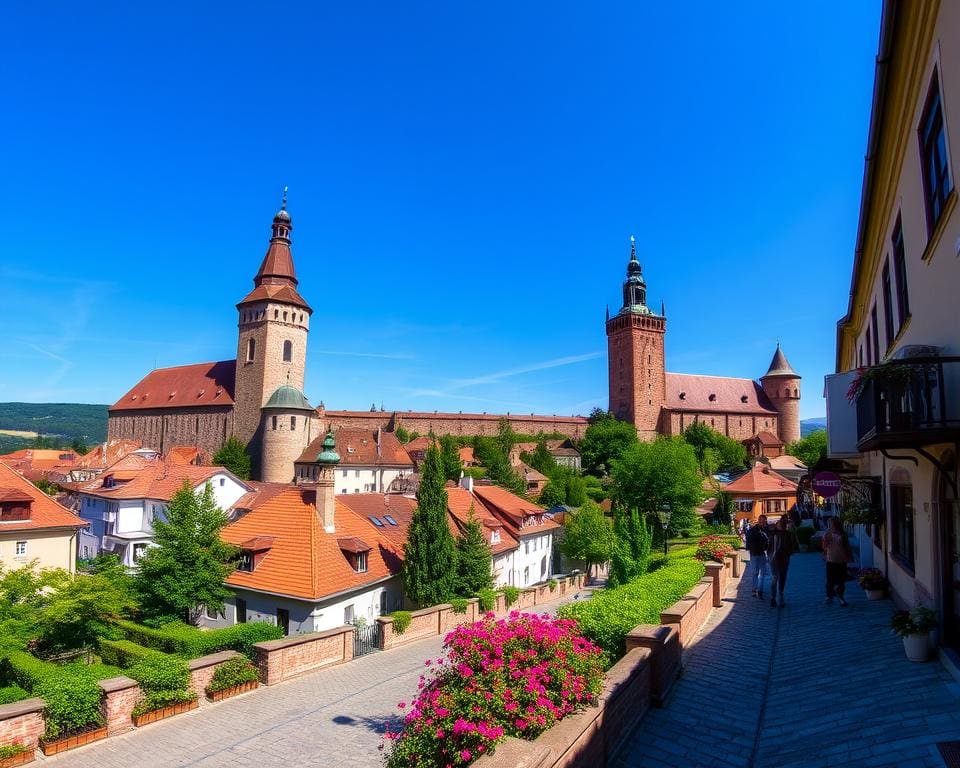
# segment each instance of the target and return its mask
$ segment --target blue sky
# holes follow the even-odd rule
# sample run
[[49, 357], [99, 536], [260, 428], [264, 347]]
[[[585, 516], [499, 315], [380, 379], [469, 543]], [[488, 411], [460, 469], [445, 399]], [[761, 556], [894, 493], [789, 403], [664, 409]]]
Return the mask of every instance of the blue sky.
[[300, 290], [315, 309], [308, 349], [307, 396], [330, 407], [569, 414], [607, 405], [604, 306], [617, 310], [631, 234], [635, 234], [652, 307], [666, 302], [668, 370], [756, 378], [765, 371], [778, 339], [805, 383], [802, 417], [822, 415], [822, 377], [833, 370], [835, 322], [846, 310], [881, 5], [875, 0], [844, 3], [436, 3], [130, 4], [61, 5], [38, 18], [35, 4], [8, 2], [0, 12], [6, 37], [0, 61], [5, 87], [5, 120], [0, 121], [0, 282], [3, 292], [0, 400], [113, 402], [153, 367], [232, 358], [236, 345], [235, 303], [246, 294], [265, 248], [282, 186], [288, 185]]

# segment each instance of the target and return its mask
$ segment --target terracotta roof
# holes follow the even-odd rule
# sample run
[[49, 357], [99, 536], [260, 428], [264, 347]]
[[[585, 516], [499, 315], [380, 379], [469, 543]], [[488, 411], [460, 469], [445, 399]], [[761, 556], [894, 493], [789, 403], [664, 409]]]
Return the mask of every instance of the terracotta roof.
[[756, 462], [751, 469], [725, 486], [724, 490], [733, 493], [773, 494], [786, 495], [792, 495], [796, 494], [797, 484], [780, 475], [761, 462]]
[[79, 461], [79, 467], [95, 469], [108, 467], [133, 451], [142, 447], [141, 441], [125, 439], [114, 439], [98, 445], [82, 456]]
[[79, 465], [80, 456], [71, 450], [31, 449], [23, 449], [0, 456], [0, 460], [30, 480], [34, 481], [47, 478], [48, 474], [60, 470], [68, 470]]
[[266, 483], [255, 481], [243, 481], [252, 488], [236, 501], [229, 511], [230, 516], [237, 516], [255, 508], [269, 499], [289, 489], [289, 484], [273, 483]]
[[467, 446], [459, 449], [459, 457], [462, 462], [467, 465], [476, 463], [476, 460], [472, 446]]
[[241, 549], [253, 552], [265, 551], [273, 545], [274, 538], [270, 536], [256, 536], [243, 542], [238, 545]]
[[770, 465], [774, 470], [803, 470], [807, 469], [807, 465], [796, 457], [788, 454], [783, 455], [769, 459]]
[[428, 437], [419, 437], [405, 444], [404, 447], [408, 452], [419, 451], [426, 451], [434, 441]]
[[[396, 494], [353, 493], [337, 495], [338, 500], [353, 511], [357, 516], [364, 520], [380, 534], [390, 539], [401, 551], [406, 541], [410, 523], [416, 507], [416, 500]], [[388, 515], [398, 524], [393, 525], [386, 519]], [[379, 520], [383, 525], [378, 527], [372, 518]]]
[[39, 490], [30, 482], [0, 460], [0, 492], [7, 500], [23, 503], [28, 497], [31, 501], [30, 519], [21, 521], [4, 521], [0, 527], [0, 531], [24, 531], [60, 528], [84, 528], [88, 523]]
[[483, 527], [485, 540], [489, 543], [491, 538], [491, 533], [495, 530], [500, 531], [500, 543], [490, 545], [491, 553], [495, 555], [518, 548], [519, 543], [498, 518], [490, 512], [480, 500], [463, 487], [447, 489], [449, 518], [448, 522], [451, 526], [451, 531], [456, 537], [461, 535], [469, 519], [471, 506], [473, 507], [474, 515]]
[[474, 485], [474, 494], [480, 499], [490, 512], [494, 513], [506, 526], [510, 533], [515, 537], [551, 530], [561, 527], [556, 523], [544, 517], [541, 523], [534, 525], [522, 525], [525, 520], [531, 516], [544, 514], [543, 508], [516, 495], [499, 486], [489, 485]]
[[373, 548], [360, 538], [355, 536], [349, 536], [347, 537], [341, 537], [337, 538], [337, 543], [341, 550], [346, 552], [357, 553], [368, 552]]
[[[379, 450], [377, 444], [377, 431], [342, 428], [335, 431], [336, 450], [341, 457], [340, 466], [396, 466], [413, 468], [412, 460], [394, 433], [381, 430]], [[322, 434], [316, 437], [297, 459], [297, 463], [315, 463], [326, 435]]]
[[775, 435], [768, 431], [763, 430], [750, 437], [742, 442], [748, 442], [759, 441], [764, 446], [779, 447], [783, 446], [783, 442]]
[[777, 347], [767, 372], [764, 377], [778, 376], [800, 378], [798, 374], [793, 370], [782, 351], [778, 342]]
[[312, 315], [312, 309], [293, 287], [289, 285], [262, 285], [255, 288], [236, 305], [238, 308], [251, 303], [269, 301], [293, 305], [299, 307]]
[[[82, 493], [109, 499], [152, 499], [169, 501], [185, 482], [196, 488], [218, 473], [229, 472], [222, 467], [168, 464], [151, 464], [136, 474], [134, 478], [122, 485], [113, 488], [97, 487], [82, 489]], [[108, 471], [101, 476], [105, 479], [116, 473]]]
[[344, 410], [338, 411], [324, 410], [326, 418], [370, 418], [385, 422], [388, 417], [388, 413], [393, 413], [398, 417], [401, 424], [404, 417], [423, 419], [435, 418], [440, 419], [459, 419], [467, 421], [483, 421], [495, 423], [502, 419], [507, 418], [512, 422], [528, 422], [532, 424], [545, 423], [555, 423], [588, 425], [588, 418], [580, 416], [555, 416], [531, 414], [529, 415], [472, 413], [428, 412], [399, 411], [393, 412], [350, 411]]
[[205, 457], [197, 446], [177, 446], [170, 449], [165, 457], [167, 462], [171, 464], [202, 464]]
[[667, 410], [728, 413], [777, 416], [777, 412], [758, 383], [748, 379], [670, 373], [666, 373], [666, 401], [664, 406]]
[[[335, 533], [327, 535], [315, 505], [316, 492], [291, 486], [223, 529], [222, 539], [236, 545], [258, 536], [271, 536], [275, 541], [253, 572], [234, 571], [227, 579], [227, 584], [310, 600], [315, 600], [350, 589], [361, 587], [399, 573], [402, 562], [402, 551], [385, 536], [336, 498], [335, 502]], [[338, 542], [338, 538], [355, 537], [371, 544], [366, 572], [357, 574]]]
[[146, 376], [112, 406], [109, 411], [220, 406], [232, 406], [236, 371], [236, 360], [223, 361], [156, 369]]

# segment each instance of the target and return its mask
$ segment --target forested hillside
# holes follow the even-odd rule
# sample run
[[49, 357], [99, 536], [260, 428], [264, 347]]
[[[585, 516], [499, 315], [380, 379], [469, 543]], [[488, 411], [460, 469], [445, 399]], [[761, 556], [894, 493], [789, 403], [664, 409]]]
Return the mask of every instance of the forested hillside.
[[0, 403], [0, 454], [36, 445], [55, 447], [66, 446], [77, 440], [88, 445], [105, 440], [107, 431], [107, 405], [56, 403]]

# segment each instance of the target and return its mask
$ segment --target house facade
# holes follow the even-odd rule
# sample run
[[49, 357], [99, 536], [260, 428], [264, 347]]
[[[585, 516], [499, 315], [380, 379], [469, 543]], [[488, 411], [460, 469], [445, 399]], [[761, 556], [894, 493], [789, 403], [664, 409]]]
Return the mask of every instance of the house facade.
[[[339, 494], [368, 493], [386, 493], [395, 480], [401, 480], [414, 472], [414, 462], [394, 433], [376, 429], [372, 431], [357, 429], [342, 428], [334, 431], [336, 450], [341, 459], [335, 473], [335, 492]], [[315, 477], [319, 469], [316, 457], [322, 452], [325, 435], [320, 435], [308, 445], [295, 462], [295, 473], [298, 482]]]
[[769, 465], [762, 462], [755, 462], [749, 471], [725, 485], [722, 489], [732, 494], [735, 507], [735, 517], [737, 521], [744, 519], [752, 523], [757, 521], [761, 514], [767, 515], [771, 522], [791, 509], [796, 501], [797, 484], [776, 472]]
[[956, 309], [956, 290], [960, 282], [960, 217], [957, 213], [956, 166], [960, 143], [960, 5], [942, 2], [913, 3], [885, 0], [883, 9], [859, 221], [847, 311], [837, 326], [836, 373], [826, 378], [828, 451], [848, 487], [869, 489], [840, 503], [859, 506], [876, 520], [861, 532], [874, 564], [885, 571], [893, 598], [905, 607], [921, 603], [938, 611], [941, 645], [960, 648], [960, 510], [958, 506], [958, 444], [960, 440], [960, 325]]

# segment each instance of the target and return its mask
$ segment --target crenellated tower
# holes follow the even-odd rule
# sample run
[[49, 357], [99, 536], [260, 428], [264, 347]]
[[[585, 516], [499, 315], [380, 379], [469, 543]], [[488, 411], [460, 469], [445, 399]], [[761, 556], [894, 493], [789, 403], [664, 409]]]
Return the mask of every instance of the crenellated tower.
[[633, 423], [642, 439], [653, 440], [657, 434], [661, 411], [666, 395], [665, 358], [664, 342], [666, 323], [663, 309], [659, 315], [652, 312], [646, 304], [646, 284], [636, 252], [635, 240], [631, 235], [631, 245], [626, 278], [623, 284], [623, 306], [613, 318], [607, 313], [609, 409], [618, 419]]
[[[311, 308], [297, 291], [298, 284], [291, 251], [292, 219], [286, 209], [286, 192], [281, 208], [273, 219], [272, 234], [266, 254], [254, 279], [254, 288], [238, 305], [238, 342], [234, 398], [235, 402], [234, 434], [247, 444], [253, 463], [254, 478], [260, 478], [263, 473], [262, 409], [281, 387], [290, 387], [302, 394]], [[291, 435], [288, 443], [300, 443], [300, 439]], [[292, 460], [289, 475], [293, 474]], [[295, 418], [293, 430], [298, 426]]]
[[801, 377], [793, 370], [782, 351], [778, 343], [768, 371], [759, 381], [765, 393], [778, 413], [778, 437], [786, 444], [800, 440], [800, 402], [801, 392], [800, 385]]

